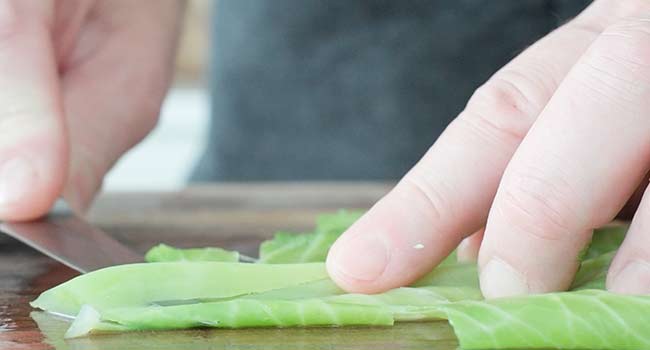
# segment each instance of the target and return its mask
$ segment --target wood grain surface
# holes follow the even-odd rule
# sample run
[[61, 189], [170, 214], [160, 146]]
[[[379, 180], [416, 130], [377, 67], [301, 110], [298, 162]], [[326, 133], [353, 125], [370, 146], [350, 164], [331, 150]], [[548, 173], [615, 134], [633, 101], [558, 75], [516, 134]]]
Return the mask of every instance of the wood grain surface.
[[[344, 208], [367, 208], [390, 189], [390, 184], [378, 183], [261, 183], [194, 186], [178, 193], [119, 193], [102, 195], [88, 216], [91, 221], [125, 243], [143, 252], [152, 245], [161, 242], [183, 247], [214, 245], [237, 250], [249, 255], [256, 255], [258, 244], [279, 229], [299, 231], [312, 228], [316, 214]], [[75, 276], [75, 272], [35, 252], [4, 235], [0, 235], [0, 349], [195, 349], [457, 349], [457, 344], [447, 322], [410, 324], [401, 324], [391, 328], [321, 328], [221, 330], [217, 329], [165, 332], [143, 332], [103, 335], [64, 341], [62, 336], [68, 325], [67, 321], [31, 309], [28, 303], [44, 290]]]

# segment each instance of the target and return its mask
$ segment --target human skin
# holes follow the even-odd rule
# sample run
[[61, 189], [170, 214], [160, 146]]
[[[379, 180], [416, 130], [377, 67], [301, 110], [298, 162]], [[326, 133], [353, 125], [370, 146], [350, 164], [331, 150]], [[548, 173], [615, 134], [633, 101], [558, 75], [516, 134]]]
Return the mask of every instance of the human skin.
[[58, 197], [63, 196], [77, 211], [84, 211], [101, 185], [103, 177], [120, 155], [140, 140], [155, 125], [161, 103], [170, 81], [177, 38], [184, 6], [182, 0], [0, 0], [0, 136], [0, 220], [23, 220], [43, 215]]
[[[598, 0], [577, 18], [548, 35], [500, 70], [473, 95], [467, 106], [422, 159], [389, 193], [335, 243], [326, 262], [331, 276], [341, 287], [354, 292], [377, 292], [410, 283], [434, 267], [470, 233], [480, 232], [461, 244], [461, 259], [470, 260], [478, 253], [482, 290], [487, 297], [566, 290], [577, 268], [577, 257], [588, 241], [592, 230], [612, 219], [641, 184], [650, 166], [650, 124], [643, 118], [650, 113], [650, 3], [642, 0]], [[180, 0], [51, 0], [0, 0], [0, 135], [0, 219], [21, 220], [43, 215], [60, 195], [79, 211], [86, 209], [100, 185], [103, 177], [120, 155], [136, 143], [154, 126], [169, 80], [183, 4]], [[650, 236], [645, 232], [650, 224], [650, 194], [642, 200], [627, 237], [611, 267], [607, 287], [621, 293], [647, 293], [650, 286]]]
[[[645, 189], [650, 162], [650, 1], [597, 0], [578, 16], [537, 42], [497, 72], [474, 93], [463, 112], [453, 121], [420, 161], [378, 202], [333, 245], [327, 260], [329, 275], [343, 288], [352, 292], [374, 293], [409, 284], [430, 270], [472, 233], [479, 232], [460, 245], [460, 259], [470, 260], [478, 253], [481, 291], [489, 298], [564, 290], [568, 288], [578, 267], [578, 256], [590, 240], [592, 230], [612, 220], [638, 189]], [[649, 293], [650, 286], [650, 194], [645, 192], [627, 235], [608, 272], [607, 288], [620, 293]]]

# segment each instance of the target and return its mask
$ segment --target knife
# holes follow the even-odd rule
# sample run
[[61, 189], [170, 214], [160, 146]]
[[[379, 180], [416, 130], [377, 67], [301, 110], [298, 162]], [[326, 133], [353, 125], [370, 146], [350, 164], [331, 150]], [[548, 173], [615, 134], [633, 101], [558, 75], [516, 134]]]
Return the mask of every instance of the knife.
[[62, 199], [56, 202], [52, 210], [45, 216], [37, 220], [25, 222], [0, 222], [0, 231], [24, 243], [42, 253], [82, 273], [93, 271], [105, 267], [128, 263], [143, 262], [143, 256], [135, 252], [107, 234], [94, 227], [76, 215]]

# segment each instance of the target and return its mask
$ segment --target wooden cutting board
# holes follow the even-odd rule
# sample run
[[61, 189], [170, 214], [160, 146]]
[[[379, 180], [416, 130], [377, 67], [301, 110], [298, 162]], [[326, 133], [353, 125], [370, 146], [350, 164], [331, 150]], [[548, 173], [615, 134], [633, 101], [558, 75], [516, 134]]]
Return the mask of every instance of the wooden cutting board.
[[[315, 215], [343, 208], [367, 208], [389, 190], [391, 184], [377, 183], [279, 183], [273, 184], [238, 184], [195, 186], [176, 193], [128, 193], [103, 195], [89, 214], [91, 221], [125, 243], [142, 252], [161, 241], [179, 247], [216, 246], [238, 250], [247, 255], [256, 255], [258, 244], [278, 230], [302, 231], [313, 228]], [[447, 322], [400, 324], [394, 327], [368, 328], [314, 328], [222, 330], [218, 329], [162, 332], [140, 332], [104, 335], [63, 341], [63, 334], [68, 325], [66, 321], [31, 309], [28, 303], [44, 290], [75, 276], [76, 272], [37, 253], [4, 235], [0, 235], [0, 349], [72, 349], [76, 350], [99, 349], [318, 349], [457, 349], [457, 342]]]

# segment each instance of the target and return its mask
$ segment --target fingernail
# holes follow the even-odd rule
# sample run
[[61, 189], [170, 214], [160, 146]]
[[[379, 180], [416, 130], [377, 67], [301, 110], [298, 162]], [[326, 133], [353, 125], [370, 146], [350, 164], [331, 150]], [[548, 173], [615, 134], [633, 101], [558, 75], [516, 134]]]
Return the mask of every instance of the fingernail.
[[346, 279], [352, 279], [362, 281], [374, 281], [382, 275], [385, 269], [389, 259], [389, 255], [387, 247], [383, 241], [371, 235], [357, 235], [347, 240], [343, 241], [341, 246], [338, 246], [333, 257], [333, 267], [340, 276]]
[[492, 258], [482, 270], [480, 276], [480, 284], [483, 295], [487, 298], [493, 298], [524, 295], [529, 294], [529, 287], [523, 275], [506, 262], [498, 258]]
[[650, 265], [645, 262], [637, 260], [632, 260], [621, 270], [616, 275], [613, 280], [613, 284], [610, 289], [613, 292], [623, 294], [647, 294], [650, 290]]
[[4, 162], [0, 168], [0, 206], [7, 206], [12, 205], [20, 201], [27, 196], [31, 191], [37, 175], [35, 170], [30, 161], [23, 157], [17, 157]]

